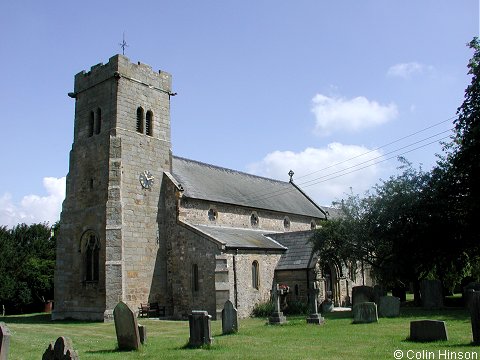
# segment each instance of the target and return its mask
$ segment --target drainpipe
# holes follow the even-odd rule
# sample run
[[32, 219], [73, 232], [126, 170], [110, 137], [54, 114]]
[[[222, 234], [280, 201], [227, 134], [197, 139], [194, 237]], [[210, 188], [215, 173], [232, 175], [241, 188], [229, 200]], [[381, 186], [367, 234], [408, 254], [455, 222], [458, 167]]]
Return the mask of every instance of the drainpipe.
[[237, 281], [236, 262], [236, 255], [238, 255], [238, 249], [236, 249], [234, 254], [233, 257], [233, 264], [234, 282], [234, 298], [235, 306], [238, 310], [238, 296]]

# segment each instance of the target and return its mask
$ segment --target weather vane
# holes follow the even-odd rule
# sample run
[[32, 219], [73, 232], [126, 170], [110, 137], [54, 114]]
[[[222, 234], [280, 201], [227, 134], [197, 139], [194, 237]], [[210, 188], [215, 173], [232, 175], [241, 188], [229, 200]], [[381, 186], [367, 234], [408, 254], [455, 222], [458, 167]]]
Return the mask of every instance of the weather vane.
[[119, 43], [119, 44], [122, 49], [122, 54], [125, 55], [125, 48], [129, 46], [126, 42], [125, 37], [125, 33], [123, 33], [123, 38], [122, 43]]

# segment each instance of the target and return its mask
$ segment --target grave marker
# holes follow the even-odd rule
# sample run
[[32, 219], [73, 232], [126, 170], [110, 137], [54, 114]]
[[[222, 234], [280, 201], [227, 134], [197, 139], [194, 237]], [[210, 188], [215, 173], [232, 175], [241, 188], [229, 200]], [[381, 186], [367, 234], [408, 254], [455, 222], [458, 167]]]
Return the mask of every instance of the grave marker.
[[422, 280], [420, 284], [420, 289], [422, 304], [423, 308], [438, 308], [443, 307], [443, 298], [442, 285], [439, 280]]
[[368, 286], [354, 286], [352, 289], [352, 305], [354, 306], [361, 303], [368, 302], [374, 302], [374, 292], [372, 287]]
[[312, 287], [309, 291], [309, 301], [310, 313], [306, 320], [308, 324], [316, 324], [320, 325], [324, 323], [324, 318], [318, 312], [318, 304], [317, 299], [319, 292], [319, 290], [316, 282], [312, 282]]
[[480, 345], [480, 292], [478, 291], [474, 291], [471, 298], [470, 307], [471, 321], [473, 340], [474, 344], [479, 345]]
[[211, 315], [209, 315], [207, 311], [194, 311], [189, 315], [189, 325], [190, 331], [189, 346], [194, 347], [198, 347], [204, 345], [208, 345], [212, 343], [213, 339], [211, 336]]
[[237, 310], [231, 301], [227, 300], [225, 303], [224, 308], [221, 313], [222, 317], [222, 334], [226, 334], [235, 333], [238, 331], [238, 319]]
[[42, 360], [78, 360], [79, 358], [77, 352], [73, 349], [73, 345], [71, 339], [67, 337], [60, 337], [56, 340], [55, 344], [51, 343], [49, 345], [42, 356]]
[[377, 307], [374, 302], [362, 302], [364, 303], [357, 304], [353, 306], [353, 323], [357, 324], [360, 323], [367, 323], [378, 322], [378, 318]]
[[278, 284], [276, 284], [273, 291], [273, 300], [275, 309], [271, 316], [269, 318], [269, 324], [275, 325], [287, 323], [286, 317], [282, 314], [284, 313], [280, 310], [280, 295], [283, 295], [285, 290], [280, 288]]
[[9, 330], [4, 322], [0, 322], [0, 360], [7, 360], [8, 356], [9, 349], [10, 343], [10, 337], [11, 335]]
[[380, 317], [398, 317], [400, 314], [400, 300], [398, 297], [390, 296], [383, 296], [379, 298], [378, 307], [378, 312]]
[[415, 341], [429, 341], [448, 340], [448, 335], [445, 321], [429, 320], [419, 320], [417, 321], [410, 321], [410, 340]]
[[134, 312], [127, 304], [123, 302], [119, 302], [115, 307], [113, 312], [116, 334], [117, 335], [118, 347], [121, 350], [137, 350], [140, 346], [140, 338], [138, 326], [136, 317]]

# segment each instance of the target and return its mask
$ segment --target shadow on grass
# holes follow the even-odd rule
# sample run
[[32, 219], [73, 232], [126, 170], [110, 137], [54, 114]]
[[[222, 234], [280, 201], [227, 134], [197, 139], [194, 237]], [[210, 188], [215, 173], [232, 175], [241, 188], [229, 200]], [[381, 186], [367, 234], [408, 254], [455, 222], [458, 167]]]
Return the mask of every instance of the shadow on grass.
[[72, 324], [89, 323], [93, 323], [92, 321], [68, 320], [58, 320], [52, 321], [50, 313], [34, 313], [36, 314], [18, 315], [0, 316], [0, 321], [7, 323], [18, 324], [38, 324], [53, 323], [53, 322], [61, 324]]

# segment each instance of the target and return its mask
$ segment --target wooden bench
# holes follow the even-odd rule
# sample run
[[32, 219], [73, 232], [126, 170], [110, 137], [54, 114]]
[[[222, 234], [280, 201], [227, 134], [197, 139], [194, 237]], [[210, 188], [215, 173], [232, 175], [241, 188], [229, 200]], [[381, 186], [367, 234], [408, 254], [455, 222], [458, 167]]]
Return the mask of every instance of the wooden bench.
[[166, 312], [165, 307], [166, 306], [160, 306], [157, 301], [154, 303], [144, 304], [140, 304], [140, 306], [138, 309], [138, 316], [141, 317], [165, 317]]

